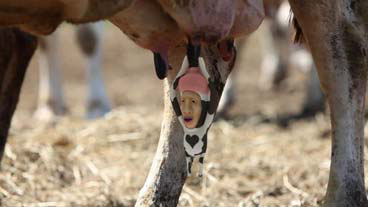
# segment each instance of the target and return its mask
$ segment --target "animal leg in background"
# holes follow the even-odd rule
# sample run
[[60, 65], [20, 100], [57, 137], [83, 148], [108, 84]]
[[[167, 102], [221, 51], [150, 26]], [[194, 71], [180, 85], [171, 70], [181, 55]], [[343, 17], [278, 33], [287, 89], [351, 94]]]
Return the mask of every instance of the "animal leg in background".
[[[40, 79], [39, 92], [38, 107], [35, 113], [35, 117], [40, 120], [48, 121], [52, 120], [56, 116], [65, 114], [67, 110], [67, 107], [65, 103], [63, 90], [62, 88], [60, 70], [61, 69], [59, 49], [58, 33], [57, 31], [51, 35], [41, 38], [41, 43], [39, 60], [40, 64]], [[77, 27], [77, 36], [78, 44], [86, 58], [86, 69], [88, 86], [87, 105], [86, 117], [89, 119], [97, 118], [102, 116], [111, 110], [111, 105], [108, 99], [100, 71], [101, 65], [101, 41], [103, 22], [81, 25]]]
[[[290, 68], [308, 71], [308, 78], [303, 105], [301, 111], [294, 114], [282, 114], [282, 119], [277, 122], [286, 127], [290, 121], [306, 118], [313, 116], [317, 113], [324, 110], [324, 97], [320, 88], [318, 76], [316, 73], [312, 58], [307, 50], [302, 47], [296, 47], [291, 44], [290, 39], [290, 30], [289, 23], [290, 7], [288, 2], [283, 0], [265, 0], [264, 2], [266, 13], [267, 29], [263, 39], [265, 43], [261, 45], [267, 45], [266, 53], [262, 59], [260, 70], [259, 82], [258, 85], [260, 89], [268, 90], [277, 88], [287, 76], [287, 72]], [[236, 83], [234, 72], [236, 73], [237, 64], [235, 64], [235, 71], [231, 74], [226, 83], [218, 108], [215, 119], [220, 118], [229, 118], [227, 115], [230, 108], [236, 100], [235, 81]], [[246, 38], [237, 39], [237, 49], [239, 58], [243, 57], [246, 46]]]
[[103, 80], [101, 73], [101, 62], [102, 40], [103, 26], [104, 22], [97, 22], [99, 23], [80, 25], [77, 29], [77, 38], [81, 49], [87, 60], [87, 65], [86, 69], [88, 86], [87, 105], [87, 109], [86, 116], [89, 119], [94, 119], [102, 116], [111, 111], [111, 105], [107, 95], [106, 89]]
[[33, 36], [15, 29], [2, 28], [0, 31], [0, 159], [3, 156], [8, 133], [13, 114], [16, 108], [25, 74], [27, 68], [30, 60], [37, 46], [37, 38]]
[[318, 69], [319, 78], [323, 89], [326, 95], [331, 112], [332, 138], [331, 163], [328, 186], [324, 206], [331, 207], [359, 207], [368, 206], [365, 189], [364, 176], [364, 113], [367, 67], [367, 58], [368, 44], [366, 36], [368, 31], [366, 26], [367, 16], [363, 19], [368, 5], [367, 1], [344, 1], [326, 0], [322, 2], [314, 0], [306, 1], [290, 0], [292, 9], [301, 29], [297, 30], [297, 34], [303, 34], [306, 42], [309, 46]]
[[39, 66], [39, 88], [37, 108], [34, 114], [34, 117], [39, 120], [47, 122], [53, 120], [57, 116], [64, 115], [67, 111], [67, 107], [64, 100], [64, 95], [62, 85], [60, 70], [61, 65], [60, 60], [58, 36], [58, 32], [57, 31], [52, 34], [48, 36], [39, 37], [39, 41], [40, 43], [38, 56]]
[[260, 74], [258, 86], [264, 90], [269, 90], [278, 86], [286, 78], [287, 74], [288, 65], [288, 61], [292, 51], [290, 40], [290, 30], [288, 22], [288, 17], [290, 9], [289, 5], [286, 1], [282, 1], [265, 1], [264, 4], [266, 4], [266, 18], [265, 20], [268, 26], [266, 34], [263, 41], [266, 41], [267, 45], [266, 53], [263, 58], [260, 68]]

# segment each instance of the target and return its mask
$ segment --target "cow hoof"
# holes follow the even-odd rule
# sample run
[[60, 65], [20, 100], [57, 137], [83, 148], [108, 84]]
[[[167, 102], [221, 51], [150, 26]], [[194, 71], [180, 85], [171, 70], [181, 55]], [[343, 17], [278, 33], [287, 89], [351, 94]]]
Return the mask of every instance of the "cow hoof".
[[107, 113], [111, 111], [111, 107], [110, 104], [106, 103], [96, 100], [94, 101], [90, 101], [88, 104], [87, 109], [86, 118], [90, 120], [100, 118], [107, 114]]
[[47, 106], [40, 106], [42, 107], [38, 107], [36, 111], [34, 112], [33, 117], [39, 122], [46, 124], [51, 124], [57, 122], [58, 119], [60, 115], [64, 115], [67, 111], [66, 108], [65, 108], [63, 113], [57, 114], [51, 107]]

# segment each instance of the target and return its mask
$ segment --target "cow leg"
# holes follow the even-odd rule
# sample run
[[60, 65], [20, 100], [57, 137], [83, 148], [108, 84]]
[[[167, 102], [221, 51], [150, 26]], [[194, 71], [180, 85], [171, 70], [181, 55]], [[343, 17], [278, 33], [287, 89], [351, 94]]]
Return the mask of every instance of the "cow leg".
[[277, 124], [282, 127], [286, 127], [290, 124], [289, 123], [294, 121], [308, 118], [313, 117], [319, 112], [320, 112], [324, 111], [325, 107], [325, 100], [324, 95], [320, 87], [320, 82], [318, 78], [317, 70], [314, 65], [315, 64], [311, 64], [311, 67], [309, 71], [309, 78], [307, 82], [307, 86], [305, 90], [306, 93], [303, 102], [301, 111], [300, 111], [296, 113], [288, 114], [281, 116], [277, 119]]
[[227, 118], [229, 110], [230, 110], [233, 105], [235, 101], [236, 96], [235, 93], [235, 87], [234, 73], [230, 74], [232, 75], [229, 75], [228, 79], [226, 82], [218, 107], [216, 115], [216, 119], [223, 118]]
[[49, 36], [40, 37], [39, 58], [39, 78], [40, 76], [39, 84], [38, 105], [34, 115], [35, 118], [41, 121], [49, 122], [55, 119], [56, 116], [64, 115], [67, 111], [67, 108], [64, 99], [60, 70], [61, 65], [60, 62], [60, 57], [58, 45], [58, 36], [57, 31]]
[[2, 158], [12, 117], [18, 101], [21, 88], [29, 61], [31, 58], [37, 46], [37, 38], [28, 34], [19, 31], [15, 29], [0, 29], [0, 158]]
[[282, 5], [277, 7], [277, 14], [270, 14], [267, 19], [270, 26], [270, 34], [265, 40], [268, 42], [266, 52], [262, 61], [261, 65], [261, 69], [259, 81], [259, 88], [265, 90], [269, 90], [276, 87], [280, 85], [282, 81], [286, 78], [287, 74], [288, 60], [290, 55], [291, 49], [289, 41], [289, 30], [287, 19], [289, 12], [289, 7], [286, 1]]
[[136, 207], [155, 206], [172, 207], [177, 205], [182, 188], [186, 178], [186, 174], [185, 155], [183, 143], [183, 130], [172, 108], [169, 96], [169, 83], [164, 79], [165, 84], [164, 97], [165, 95], [164, 110], [164, 117], [161, 128], [160, 138], [156, 154], [148, 176], [143, 187], [140, 192], [137, 201], [135, 205]]
[[[183, 130], [174, 111], [169, 97], [170, 87], [177, 73], [176, 69], [180, 68], [183, 57], [182, 56], [170, 61], [173, 65], [173, 69], [168, 71], [168, 75], [166, 79], [164, 79], [164, 116], [161, 127], [161, 132], [157, 150], [149, 173], [144, 185], [140, 191], [137, 201], [135, 205], [137, 207], [155, 206], [170, 207], [177, 205], [186, 177], [186, 165], [184, 148], [183, 143]], [[172, 55], [171, 58], [175, 58]]]
[[367, 67], [367, 47], [366, 30], [360, 15], [355, 9], [362, 7], [365, 1], [343, 1], [327, 0], [323, 1], [312, 0], [306, 1], [294, 0], [290, 0], [292, 9], [309, 46], [318, 69], [319, 78], [329, 103], [331, 112], [332, 134], [332, 139], [331, 162], [329, 180], [325, 203], [324, 205], [328, 207], [357, 207], [368, 206], [365, 189], [364, 178], [363, 150], [364, 148], [363, 132], [364, 124], [364, 113]]
[[109, 101], [101, 73], [101, 60], [102, 40], [103, 22], [98, 22], [100, 23], [82, 25], [78, 27], [77, 34], [79, 45], [82, 51], [87, 59], [87, 77], [88, 87], [87, 104], [87, 108], [86, 117], [89, 119], [94, 119], [102, 116], [111, 111], [111, 105]]

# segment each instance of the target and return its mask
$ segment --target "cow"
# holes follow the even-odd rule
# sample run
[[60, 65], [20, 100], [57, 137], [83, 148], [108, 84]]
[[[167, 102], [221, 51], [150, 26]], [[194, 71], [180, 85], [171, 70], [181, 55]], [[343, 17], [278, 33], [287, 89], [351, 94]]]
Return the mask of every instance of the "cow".
[[[164, 79], [165, 95], [165, 108], [160, 140], [155, 158], [145, 184], [140, 192], [136, 206], [176, 206], [182, 188], [186, 178], [185, 159], [182, 140], [183, 132], [170, 104], [169, 89], [186, 53], [186, 46], [189, 41], [202, 48], [201, 53], [211, 80], [215, 81], [213, 98], [218, 102], [227, 77], [235, 61], [236, 51], [232, 40], [241, 36], [248, 35], [258, 27], [264, 16], [262, 0], [211, 0], [196, 1], [182, 0], [108, 0], [104, 1], [86, 0], [77, 1], [61, 0], [54, 1], [48, 0], [5, 0], [0, 2], [0, 26], [15, 26], [33, 34], [49, 34], [63, 21], [75, 23], [89, 22], [101, 19], [109, 19], [139, 46], [153, 51], [156, 73], [159, 78]], [[316, 65], [323, 90], [326, 94], [331, 111], [332, 137], [331, 167], [328, 187], [324, 206], [335, 207], [353, 207], [368, 206], [365, 190], [364, 179], [363, 152], [364, 98], [366, 85], [367, 55], [367, 42], [368, 2], [363, 0], [326, 0], [322, 1], [312, 0], [289, 0], [293, 12], [296, 31], [295, 39], [303, 41], [310, 49]], [[3, 151], [10, 122], [19, 95], [19, 91], [27, 64], [36, 46], [35, 37], [13, 29], [2, 29], [0, 33], [0, 64], [2, 68], [0, 75], [1, 88], [0, 95], [0, 137]]]

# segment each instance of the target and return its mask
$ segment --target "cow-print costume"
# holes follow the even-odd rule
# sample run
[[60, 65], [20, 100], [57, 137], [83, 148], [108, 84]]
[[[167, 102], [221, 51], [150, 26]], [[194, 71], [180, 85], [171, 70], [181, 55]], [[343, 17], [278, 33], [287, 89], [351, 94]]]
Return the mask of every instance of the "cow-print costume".
[[[202, 74], [207, 80], [210, 86], [210, 77], [206, 69], [204, 60], [200, 57], [197, 57], [197, 63], [192, 64], [190, 63], [191, 59], [186, 56], [183, 61], [181, 68], [172, 84], [170, 88], [170, 96], [173, 107], [178, 118], [183, 128], [184, 132], [184, 147], [186, 155], [187, 169], [188, 175], [191, 175], [191, 168], [194, 157], [199, 156], [199, 169], [198, 176], [202, 177], [203, 173], [203, 167], [204, 157], [206, 152], [207, 146], [207, 133], [213, 121], [215, 114], [215, 110], [209, 110], [211, 105], [210, 95], [206, 96], [201, 95], [201, 101], [202, 109], [200, 117], [198, 122], [195, 128], [188, 128], [185, 126], [177, 95], [177, 89], [180, 78], [185, 75], [188, 69], [193, 66], [195, 67], [199, 67]], [[210, 94], [213, 94], [213, 87], [209, 87], [210, 91]]]

